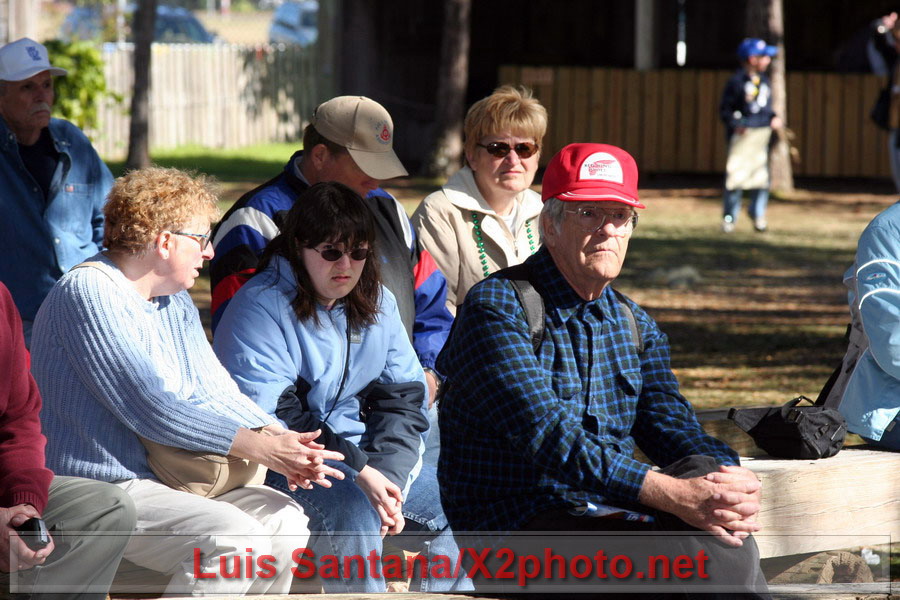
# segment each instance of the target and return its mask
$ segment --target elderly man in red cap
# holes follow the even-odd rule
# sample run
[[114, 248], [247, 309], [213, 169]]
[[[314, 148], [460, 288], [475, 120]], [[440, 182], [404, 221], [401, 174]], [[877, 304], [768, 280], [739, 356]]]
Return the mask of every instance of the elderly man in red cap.
[[[604, 144], [569, 144], [550, 160], [543, 179], [542, 249], [519, 266], [501, 271], [472, 288], [458, 314], [453, 333], [437, 363], [447, 378], [441, 402], [439, 478], [444, 506], [454, 531], [694, 531], [688, 537], [701, 545], [690, 552], [705, 551], [715, 581], [754, 596], [768, 592], [758, 567], [758, 551], [750, 534], [756, 531], [760, 484], [752, 472], [739, 466], [738, 455], [725, 444], [704, 433], [670, 369], [668, 340], [645, 310], [609, 286], [619, 274], [643, 205], [637, 196], [638, 172], [634, 159], [622, 149]], [[632, 456], [636, 445], [662, 470], [657, 471]]]

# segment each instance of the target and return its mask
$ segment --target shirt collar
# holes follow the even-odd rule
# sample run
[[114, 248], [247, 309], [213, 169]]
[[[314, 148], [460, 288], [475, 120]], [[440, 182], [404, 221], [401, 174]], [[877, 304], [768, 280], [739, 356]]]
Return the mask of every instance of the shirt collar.
[[548, 311], [551, 307], [566, 310], [576, 310], [582, 307], [602, 314], [607, 301], [607, 296], [612, 293], [611, 286], [607, 286], [597, 298], [591, 301], [586, 301], [578, 295], [559, 270], [547, 248], [543, 246], [539, 251], [530, 257], [526, 261], [531, 267], [537, 287], [541, 293]]

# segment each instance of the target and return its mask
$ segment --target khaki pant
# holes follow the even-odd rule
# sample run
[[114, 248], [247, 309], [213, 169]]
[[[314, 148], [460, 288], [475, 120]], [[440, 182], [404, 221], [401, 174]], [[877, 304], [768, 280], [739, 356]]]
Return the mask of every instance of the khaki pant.
[[32, 592], [31, 599], [52, 599], [104, 600], [135, 525], [135, 508], [130, 498], [115, 485], [82, 478], [56, 476], [52, 481], [49, 492], [49, 501], [42, 515], [53, 537], [55, 548], [44, 565], [8, 575], [9, 586], [4, 584], [0, 594], [7, 589], [15, 592]]

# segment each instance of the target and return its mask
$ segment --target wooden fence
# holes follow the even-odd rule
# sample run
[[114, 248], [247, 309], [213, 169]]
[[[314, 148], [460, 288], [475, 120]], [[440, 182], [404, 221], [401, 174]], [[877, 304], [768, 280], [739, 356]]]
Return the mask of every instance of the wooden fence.
[[[311, 48], [214, 44], [153, 44], [149, 130], [151, 147], [164, 148], [192, 144], [219, 148], [238, 147], [255, 143], [300, 140], [305, 122], [317, 103], [329, 95], [328, 84], [317, 68], [315, 50]], [[98, 131], [90, 133], [99, 152], [106, 158], [122, 158], [127, 151], [131, 94], [133, 83], [133, 49], [105, 45], [103, 52], [107, 85], [123, 97], [122, 102], [107, 101], [100, 111]]]
[[[642, 172], [697, 173], [723, 172], [726, 153], [725, 130], [718, 117], [718, 105], [722, 88], [732, 72], [690, 69], [643, 71], [601, 68], [503, 66], [500, 71], [500, 83], [524, 84], [532, 88], [550, 113], [550, 122], [541, 158], [544, 163], [566, 143], [592, 141], [609, 143], [623, 147], [634, 155]], [[794, 175], [838, 177], [890, 177], [886, 134], [872, 124], [868, 116], [883, 81], [874, 75], [793, 72], [787, 75], [788, 106], [787, 125], [795, 133], [794, 146], [799, 150], [800, 161], [794, 165]]]

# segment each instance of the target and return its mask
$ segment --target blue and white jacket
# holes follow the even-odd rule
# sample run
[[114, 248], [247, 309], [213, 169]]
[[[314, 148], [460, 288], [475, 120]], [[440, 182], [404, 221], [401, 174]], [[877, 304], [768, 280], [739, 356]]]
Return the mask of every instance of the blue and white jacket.
[[772, 105], [770, 78], [764, 73], [758, 73], [755, 78], [750, 76], [745, 69], [741, 68], [736, 71], [726, 83], [721, 97], [719, 109], [720, 118], [726, 126], [726, 137], [730, 138], [737, 127], [769, 127], [775, 114]]
[[33, 321], [40, 305], [56, 281], [73, 266], [101, 250], [103, 234], [103, 206], [113, 181], [112, 175], [92, 146], [90, 140], [73, 124], [65, 120], [51, 119], [49, 130], [60, 158], [51, 182], [49, 197], [46, 201], [38, 184], [27, 170], [19, 154], [16, 137], [0, 117], [0, 215], [0, 238], [4, 241], [5, 255], [0, 264], [0, 279], [9, 289], [24, 321]]
[[861, 355], [847, 383], [840, 406], [840, 412], [846, 417], [850, 431], [871, 439], [880, 440], [887, 428], [900, 412], [900, 202], [880, 213], [866, 228], [859, 239], [855, 263], [845, 272], [844, 282], [848, 289], [848, 298], [852, 321], [851, 344], [856, 344]]
[[[420, 244], [402, 205], [388, 193], [379, 188], [369, 193], [365, 199], [374, 216], [382, 282], [394, 295], [403, 324], [423, 367], [433, 368], [438, 355], [449, 334], [454, 316], [446, 309], [447, 282], [429, 253]], [[219, 320], [233, 295], [253, 273], [265, 247], [279, 232], [284, 218], [297, 199], [309, 186], [299, 172], [302, 150], [291, 157], [281, 174], [244, 195], [228, 210], [214, 231], [212, 241], [216, 253], [210, 262], [212, 326], [216, 335]]]
[[290, 304], [296, 293], [296, 279], [287, 261], [277, 256], [265, 271], [251, 278], [232, 298], [223, 313], [214, 337], [214, 350], [241, 390], [266, 411], [294, 431], [323, 430], [318, 442], [345, 455], [345, 463], [358, 471], [368, 464], [379, 471], [406, 492], [419, 471], [428, 427], [425, 376], [404, 328], [393, 294], [383, 286], [376, 324], [350, 336], [349, 353], [346, 315], [339, 302], [330, 310], [319, 307], [319, 324], [298, 320]]

